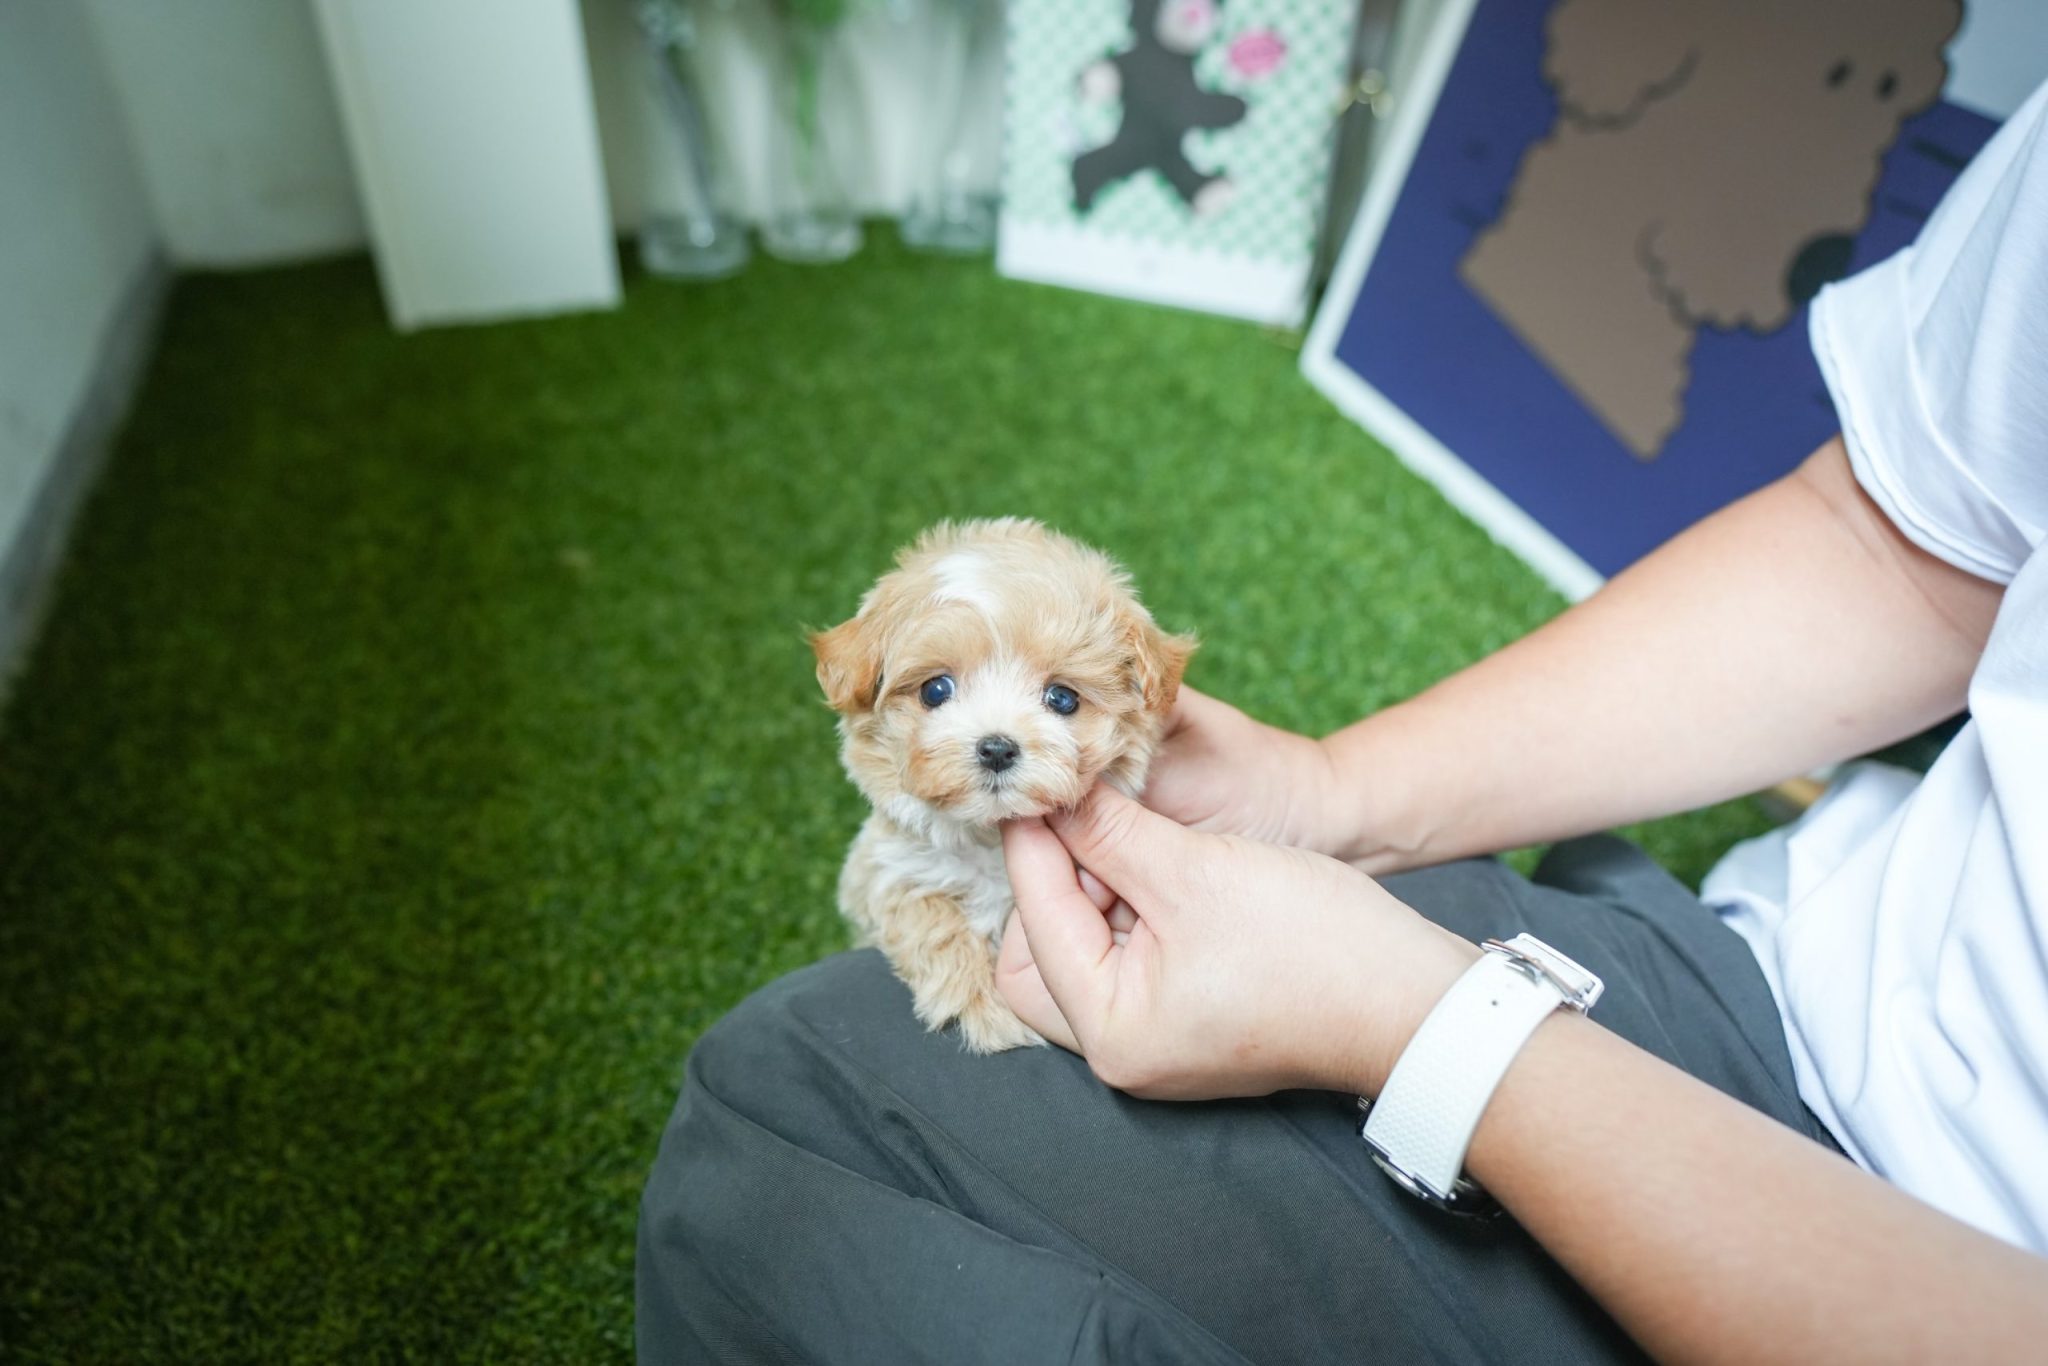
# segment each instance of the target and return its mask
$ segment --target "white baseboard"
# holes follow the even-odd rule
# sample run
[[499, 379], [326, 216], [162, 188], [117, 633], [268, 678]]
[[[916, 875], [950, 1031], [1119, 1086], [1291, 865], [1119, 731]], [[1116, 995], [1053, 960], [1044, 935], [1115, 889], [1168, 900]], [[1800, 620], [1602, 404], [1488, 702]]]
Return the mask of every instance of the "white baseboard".
[[47, 467], [12, 543], [0, 547], [0, 702], [4, 702], [41, 625], [75, 521], [110, 452], [152, 358], [172, 274], [163, 257], [153, 253], [137, 269], [102, 333], [94, 370]]

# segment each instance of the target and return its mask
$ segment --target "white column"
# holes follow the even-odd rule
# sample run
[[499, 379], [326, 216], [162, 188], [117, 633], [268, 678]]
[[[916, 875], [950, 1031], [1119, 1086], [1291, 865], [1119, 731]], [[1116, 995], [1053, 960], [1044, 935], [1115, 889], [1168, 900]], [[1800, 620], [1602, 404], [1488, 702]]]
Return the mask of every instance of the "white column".
[[323, 41], [334, 79], [389, 314], [399, 329], [615, 305], [619, 286], [583, 37], [575, 0], [315, 0]]

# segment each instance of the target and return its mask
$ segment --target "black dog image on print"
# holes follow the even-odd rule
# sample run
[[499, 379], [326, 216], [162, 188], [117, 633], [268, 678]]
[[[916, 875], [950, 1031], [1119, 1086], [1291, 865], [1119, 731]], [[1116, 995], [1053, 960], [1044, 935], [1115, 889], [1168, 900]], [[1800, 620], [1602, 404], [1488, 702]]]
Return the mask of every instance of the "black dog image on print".
[[1181, 145], [1190, 130], [1226, 128], [1244, 119], [1248, 105], [1239, 97], [1203, 89], [1195, 75], [1195, 58], [1219, 26], [1216, 0], [1131, 0], [1132, 45], [1088, 66], [1080, 75], [1080, 95], [1093, 102], [1121, 99], [1123, 116], [1111, 142], [1075, 157], [1072, 167], [1075, 212], [1085, 215], [1106, 188], [1150, 168], [1162, 175], [1194, 213], [1207, 217], [1223, 208], [1234, 190], [1228, 176], [1204, 174], [1189, 162]]

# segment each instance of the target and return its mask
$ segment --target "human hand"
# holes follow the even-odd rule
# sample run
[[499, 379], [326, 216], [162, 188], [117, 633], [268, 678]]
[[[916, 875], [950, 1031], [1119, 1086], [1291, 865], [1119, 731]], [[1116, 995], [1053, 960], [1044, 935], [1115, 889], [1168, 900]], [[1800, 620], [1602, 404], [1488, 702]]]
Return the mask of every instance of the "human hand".
[[1337, 853], [1351, 841], [1345, 798], [1331, 754], [1319, 741], [1259, 722], [1231, 705], [1182, 685], [1161, 747], [1153, 761], [1142, 797], [1147, 806], [1181, 824], [1202, 831], [1243, 836], [1258, 841]]
[[1003, 832], [1006, 863], [1018, 908], [1006, 930], [997, 969], [998, 988], [1018, 1016], [1048, 1039], [1083, 1055], [1101, 1080], [1135, 1095], [1169, 1100], [1255, 1095], [1297, 1086], [1376, 1093], [1414, 1029], [1479, 950], [1405, 907], [1362, 872], [1315, 853], [1189, 830], [1100, 785], [1073, 812], [1008, 823]]

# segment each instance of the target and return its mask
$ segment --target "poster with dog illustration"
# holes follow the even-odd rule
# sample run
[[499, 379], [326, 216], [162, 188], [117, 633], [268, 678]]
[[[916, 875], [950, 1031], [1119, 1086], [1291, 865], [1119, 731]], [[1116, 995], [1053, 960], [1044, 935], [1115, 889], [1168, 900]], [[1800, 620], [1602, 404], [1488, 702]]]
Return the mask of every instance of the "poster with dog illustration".
[[1005, 195], [997, 262], [1005, 275], [1287, 324], [1301, 320], [1356, 6], [1344, 0], [1034, 0], [1009, 6]]
[[1835, 414], [1806, 340], [1806, 304], [1822, 287], [1907, 245], [1957, 173], [2048, 71], [2048, 7], [2021, 1], [1902, 0], [1672, 0], [1449, 0], [1398, 111], [1302, 360], [1307, 377], [1569, 596], [1578, 597], [1694, 521], [1789, 470], [1835, 431]]

